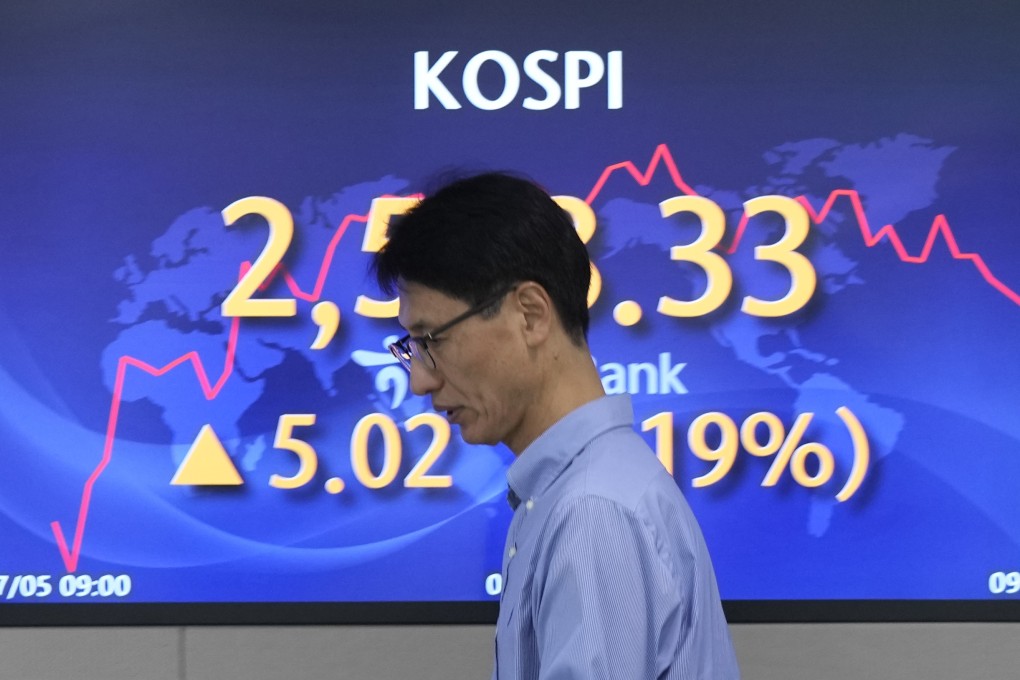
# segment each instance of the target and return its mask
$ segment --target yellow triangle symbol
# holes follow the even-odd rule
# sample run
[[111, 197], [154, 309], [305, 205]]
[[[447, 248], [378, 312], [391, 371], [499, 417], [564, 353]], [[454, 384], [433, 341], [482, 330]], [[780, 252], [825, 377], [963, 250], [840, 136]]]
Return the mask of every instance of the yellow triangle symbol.
[[242, 485], [244, 482], [216, 434], [210, 425], [206, 424], [202, 427], [198, 436], [192, 445], [171, 481], [171, 485], [200, 486], [213, 486]]

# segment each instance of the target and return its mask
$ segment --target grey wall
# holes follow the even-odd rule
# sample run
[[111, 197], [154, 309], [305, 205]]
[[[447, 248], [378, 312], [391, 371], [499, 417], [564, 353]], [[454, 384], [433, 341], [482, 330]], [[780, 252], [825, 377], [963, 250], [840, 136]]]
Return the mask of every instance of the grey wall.
[[[29, 629], [0, 629], [0, 677], [4, 680], [276, 680], [328, 679], [333, 680], [453, 680], [490, 677], [492, 627], [487, 626], [243, 627]], [[852, 679], [1017, 680], [1020, 676], [1020, 624], [762, 624], [731, 627], [745, 680], [848, 680]]]

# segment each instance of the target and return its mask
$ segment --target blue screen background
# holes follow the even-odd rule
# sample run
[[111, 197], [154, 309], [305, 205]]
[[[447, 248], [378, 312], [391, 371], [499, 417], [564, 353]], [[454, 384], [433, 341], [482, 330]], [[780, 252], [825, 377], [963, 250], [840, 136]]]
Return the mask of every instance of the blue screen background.
[[[361, 245], [373, 198], [427, 192], [450, 170], [511, 169], [529, 174], [554, 194], [587, 198], [599, 222], [588, 248], [604, 282], [592, 312], [591, 349], [610, 389], [617, 365], [648, 364], [676, 380], [629, 380], [638, 421], [673, 413], [676, 478], [703, 525], [725, 600], [1000, 599], [1017, 596], [989, 591], [990, 574], [1019, 571], [1020, 385], [1020, 221], [1016, 13], [1005, 3], [912, 5], [652, 2], [638, 13], [618, 3], [435, 3], [221, 3], [4, 5], [0, 49], [0, 222], [5, 244], [0, 250], [0, 575], [130, 574], [133, 602], [487, 601], [486, 577], [498, 572], [509, 513], [505, 500], [506, 449], [466, 446], [454, 435], [431, 471], [454, 478], [449, 489], [408, 489], [400, 483], [430, 443], [429, 427], [401, 432], [403, 460], [397, 482], [372, 490], [353, 479], [350, 440], [360, 418], [381, 412], [398, 424], [429, 408], [386, 354], [386, 338], [401, 331], [393, 319], [368, 319], [354, 312], [357, 295], [380, 299]], [[518, 64], [539, 49], [565, 51], [623, 52], [623, 108], [607, 110], [604, 83], [582, 91], [579, 109], [526, 110], [520, 101], [542, 91], [526, 78], [513, 104], [491, 112], [469, 105], [459, 81], [467, 59], [486, 50], [506, 51]], [[816, 414], [804, 440], [828, 444], [836, 461], [833, 482], [808, 490], [785, 473], [775, 487], [760, 486], [772, 460], [741, 453], [723, 481], [700, 489], [690, 482], [712, 468], [688, 449], [687, 426], [704, 412], [723, 412], [737, 424], [763, 410], [791, 425], [800, 413]], [[282, 263], [294, 282], [276, 275], [263, 295], [298, 298], [295, 318], [240, 320], [235, 341], [218, 305], [265, 243], [268, 231], [255, 220], [226, 229], [219, 211], [237, 199], [258, 194], [280, 200], [294, 216], [295, 237]], [[778, 240], [783, 224], [757, 217], [736, 240], [744, 201], [770, 193], [803, 198], [817, 217], [802, 248], [819, 277], [813, 299], [796, 314], [765, 320], [739, 311], [744, 294], [775, 300], [790, 287], [785, 270], [754, 258], [754, 247]], [[670, 247], [692, 242], [699, 230], [691, 220], [660, 217], [659, 202], [690, 191], [713, 200], [727, 213], [723, 251], [735, 283], [729, 301], [709, 316], [680, 320], [654, 312], [660, 296], [691, 300], [706, 286], [703, 272], [670, 259]], [[212, 426], [245, 482], [237, 487], [181, 487], [169, 483], [203, 424]], [[318, 422], [300, 434], [320, 453], [314, 480], [295, 491], [272, 488], [269, 476], [295, 474], [294, 454], [272, 448], [278, 419], [284, 413], [315, 413]], [[441, 77], [464, 107], [414, 110], [413, 53], [460, 53]], [[834, 499], [854, 460], [839, 406], [850, 408], [866, 431], [872, 457], [862, 487], [845, 503]], [[324, 351], [308, 349], [316, 330], [309, 311], [317, 300], [332, 300], [341, 311], [340, 332]], [[636, 301], [645, 313], [634, 327], [617, 324], [612, 311], [620, 301]], [[495, 98], [503, 78], [492, 64], [481, 70], [480, 89]], [[3, 593], [10, 602], [51, 602], [75, 599]], [[339, 495], [323, 487], [334, 476], [347, 482]], [[69, 545], [63, 552], [51, 526], [56, 521]], [[195, 359], [151, 375], [192, 352]]]

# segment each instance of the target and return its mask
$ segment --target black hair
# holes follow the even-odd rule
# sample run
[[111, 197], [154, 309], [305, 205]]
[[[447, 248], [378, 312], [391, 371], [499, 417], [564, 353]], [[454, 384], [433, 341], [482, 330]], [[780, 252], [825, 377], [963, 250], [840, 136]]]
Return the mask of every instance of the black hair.
[[393, 296], [400, 280], [421, 284], [474, 306], [518, 282], [535, 281], [547, 291], [566, 332], [579, 346], [587, 335], [589, 320], [587, 297], [590, 280], [590, 266], [587, 250], [577, 234], [570, 216], [541, 188], [530, 180], [506, 173], [486, 173], [454, 181], [425, 198], [403, 216], [391, 220], [387, 243], [375, 256], [372, 266], [381, 289]]

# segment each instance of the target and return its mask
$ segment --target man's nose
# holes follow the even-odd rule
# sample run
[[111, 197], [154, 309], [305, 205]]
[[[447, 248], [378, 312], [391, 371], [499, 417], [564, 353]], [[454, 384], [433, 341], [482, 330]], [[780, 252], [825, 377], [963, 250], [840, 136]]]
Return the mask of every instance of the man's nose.
[[430, 370], [420, 361], [412, 359], [410, 367], [410, 386], [413, 393], [419, 396], [423, 396], [432, 393], [437, 389], [441, 383], [441, 379], [437, 370]]

